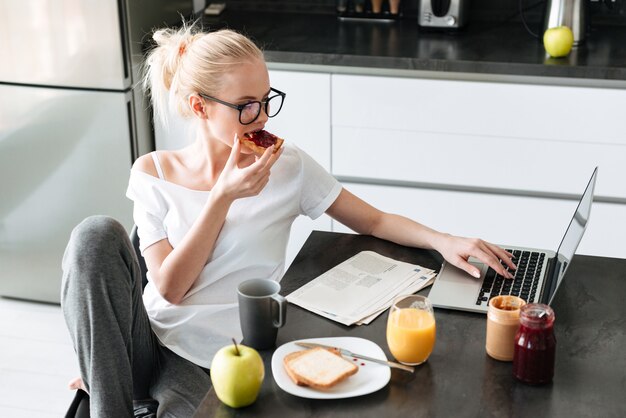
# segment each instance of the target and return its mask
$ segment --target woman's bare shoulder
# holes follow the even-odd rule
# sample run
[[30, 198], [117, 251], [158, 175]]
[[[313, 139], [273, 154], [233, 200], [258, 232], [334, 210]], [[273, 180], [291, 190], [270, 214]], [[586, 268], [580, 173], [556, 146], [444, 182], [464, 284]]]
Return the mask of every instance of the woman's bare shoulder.
[[[184, 159], [184, 154], [182, 150], [160, 150], [155, 151], [160, 165], [166, 179], [179, 177], [178, 172], [185, 166]], [[159, 176], [154, 160], [152, 156], [153, 153], [148, 153], [138, 158], [133, 165], [133, 169], [139, 170], [155, 177]]]
[[140, 171], [151, 175], [158, 178], [158, 175], [151, 153], [143, 155], [136, 159], [132, 167], [132, 170]]

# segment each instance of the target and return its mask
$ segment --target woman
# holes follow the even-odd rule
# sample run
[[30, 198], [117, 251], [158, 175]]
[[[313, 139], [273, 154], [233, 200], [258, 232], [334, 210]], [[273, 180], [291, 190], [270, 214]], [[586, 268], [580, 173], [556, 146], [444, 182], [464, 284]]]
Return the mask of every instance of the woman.
[[239, 138], [264, 128], [266, 121], [280, 111], [285, 94], [271, 87], [262, 53], [248, 38], [228, 30], [204, 34], [187, 27], [179, 31], [159, 30], [153, 35], [157, 45], [147, 59], [145, 85], [150, 91], [156, 115], [166, 123], [170, 106], [175, 108], [195, 126], [196, 136], [194, 143], [178, 151], [159, 151], [140, 157], [132, 167], [127, 196], [134, 201], [134, 217], [139, 233], [141, 250], [149, 271], [149, 283], [141, 296], [137, 263], [124, 229], [112, 218], [90, 217], [74, 230], [64, 258], [62, 306], [78, 354], [82, 379], [75, 380], [70, 387], [83, 389], [91, 394], [91, 416], [133, 416], [133, 404], [136, 414], [154, 414], [158, 405], [158, 416], [189, 417], [210, 386], [208, 368], [215, 352], [239, 333], [235, 288], [241, 281], [255, 277], [282, 278], [285, 250], [292, 221], [301, 214], [315, 218], [325, 213], [354, 230], [408, 246], [436, 249], [451, 263], [477, 276], [479, 271], [467, 262], [468, 256], [478, 257], [504, 276], [509, 276], [498, 259], [513, 267], [510, 254], [490, 243], [440, 233], [403, 217], [379, 211], [346, 190], [304, 152], [288, 142], [277, 152], [270, 148], [258, 157], [240, 143]]

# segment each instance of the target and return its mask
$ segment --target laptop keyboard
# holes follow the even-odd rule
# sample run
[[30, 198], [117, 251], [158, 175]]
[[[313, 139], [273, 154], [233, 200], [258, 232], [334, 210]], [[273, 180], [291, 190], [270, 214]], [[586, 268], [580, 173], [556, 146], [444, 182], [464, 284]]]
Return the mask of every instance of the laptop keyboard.
[[527, 302], [534, 300], [537, 290], [541, 272], [545, 259], [545, 253], [507, 249], [507, 251], [513, 254], [512, 261], [518, 266], [517, 270], [512, 270], [503, 263], [507, 270], [514, 274], [514, 279], [508, 279], [498, 274], [490, 266], [485, 277], [475, 305], [482, 305], [487, 306], [490, 299], [499, 295], [510, 295], [517, 296], [523, 299]]

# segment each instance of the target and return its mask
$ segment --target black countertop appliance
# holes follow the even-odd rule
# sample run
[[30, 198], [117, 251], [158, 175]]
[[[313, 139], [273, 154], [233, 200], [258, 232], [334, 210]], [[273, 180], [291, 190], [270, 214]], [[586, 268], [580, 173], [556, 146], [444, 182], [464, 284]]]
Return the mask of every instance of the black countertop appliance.
[[419, 0], [418, 24], [422, 27], [437, 28], [458, 29], [466, 24], [468, 13], [468, 6], [469, 0]]

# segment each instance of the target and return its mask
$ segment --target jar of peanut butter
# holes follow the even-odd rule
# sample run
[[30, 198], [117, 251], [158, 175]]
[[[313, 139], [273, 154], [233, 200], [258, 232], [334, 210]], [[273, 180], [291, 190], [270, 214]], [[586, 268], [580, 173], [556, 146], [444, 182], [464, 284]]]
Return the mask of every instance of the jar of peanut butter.
[[486, 342], [486, 350], [488, 355], [497, 360], [504, 361], [512, 361], [514, 356], [515, 336], [520, 324], [520, 309], [525, 304], [524, 300], [518, 297], [506, 295], [493, 297], [489, 302], [487, 319]]

